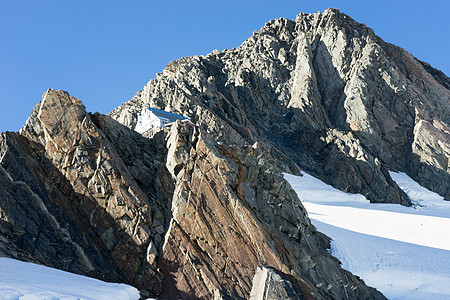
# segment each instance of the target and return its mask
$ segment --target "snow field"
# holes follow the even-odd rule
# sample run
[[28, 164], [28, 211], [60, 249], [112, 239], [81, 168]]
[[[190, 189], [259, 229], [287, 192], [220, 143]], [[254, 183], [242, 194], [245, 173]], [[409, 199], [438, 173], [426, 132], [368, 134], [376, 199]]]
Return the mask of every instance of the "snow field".
[[105, 282], [95, 279], [31, 263], [24, 262], [8, 258], [0, 257], [0, 299], [5, 300], [60, 300], [91, 300], [110, 300], [114, 299], [127, 300], [136, 300], [140, 298], [139, 290], [131, 286], [123, 284]]
[[393, 204], [370, 204], [364, 196], [344, 193], [305, 173], [302, 177], [285, 174], [285, 177], [299, 196], [308, 213], [311, 220], [318, 230], [332, 238], [331, 254], [341, 261], [343, 267], [362, 278], [368, 285], [376, 288], [390, 299], [450, 299], [450, 204], [440, 196], [423, 188], [405, 174], [392, 172], [391, 176], [408, 195], [415, 205], [411, 208]]

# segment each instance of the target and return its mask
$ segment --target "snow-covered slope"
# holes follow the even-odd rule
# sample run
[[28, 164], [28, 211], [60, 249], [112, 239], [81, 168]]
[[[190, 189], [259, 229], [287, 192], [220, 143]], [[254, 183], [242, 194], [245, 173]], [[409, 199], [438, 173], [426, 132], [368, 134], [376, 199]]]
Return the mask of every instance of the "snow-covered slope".
[[411, 207], [389, 204], [370, 204], [364, 196], [343, 193], [307, 174], [302, 177], [285, 174], [286, 178], [298, 194], [317, 229], [333, 238], [331, 251], [333, 255], [341, 261], [344, 268], [359, 276], [370, 286], [375, 287], [390, 299], [450, 299], [450, 203], [445, 201], [442, 197], [420, 186], [404, 173], [391, 173], [392, 177], [407, 194], [415, 205]]
[[57, 299], [72, 300], [85, 299], [108, 300], [112, 299], [131, 300], [139, 299], [140, 295], [137, 289], [126, 284], [108, 283], [95, 279], [59, 270], [31, 263], [27, 263], [12, 259], [0, 257], [0, 299], [4, 300], [27, 299], [31, 300]]

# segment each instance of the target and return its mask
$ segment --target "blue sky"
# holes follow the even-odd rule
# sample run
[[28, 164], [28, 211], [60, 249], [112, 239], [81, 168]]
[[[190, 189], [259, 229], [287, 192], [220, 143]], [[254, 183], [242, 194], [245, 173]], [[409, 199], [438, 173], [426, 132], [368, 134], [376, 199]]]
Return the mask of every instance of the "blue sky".
[[212, 1], [111, 1], [89, 0], [66, 1], [56, 0], [0, 0], [0, 131], [17, 131], [22, 127], [34, 106], [41, 100], [41, 96], [48, 88], [63, 89], [83, 101], [89, 111], [106, 113], [128, 100], [172, 60], [185, 56], [207, 54], [213, 50], [237, 47], [256, 30], [260, 29], [268, 20], [280, 17], [293, 18], [302, 11], [311, 13], [331, 7], [336, 7], [356, 20], [367, 24], [384, 40], [401, 46], [418, 58], [450, 75], [449, 55], [450, 51], [450, 23], [449, 19], [450, 1], [445, 0], [409, 1], [361, 1], [332, 0], [326, 1], [263, 1], [244, 0]]

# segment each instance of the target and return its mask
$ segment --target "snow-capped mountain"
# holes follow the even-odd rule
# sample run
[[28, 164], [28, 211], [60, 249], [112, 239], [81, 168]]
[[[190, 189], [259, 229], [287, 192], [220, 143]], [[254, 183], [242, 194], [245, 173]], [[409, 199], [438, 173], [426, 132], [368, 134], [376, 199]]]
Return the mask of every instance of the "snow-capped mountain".
[[[419, 215], [409, 220], [405, 214], [419, 204], [408, 190], [404, 190], [392, 171], [404, 172], [423, 186], [449, 200], [450, 177], [449, 172], [450, 141], [449, 118], [450, 80], [441, 72], [418, 60], [401, 48], [383, 41], [369, 28], [335, 9], [329, 9], [322, 13], [298, 15], [295, 20], [279, 19], [271, 21], [237, 48], [173, 61], [131, 99], [107, 115], [87, 112], [81, 101], [63, 91], [47, 90], [19, 133], [6, 132], [0, 135], [0, 254], [6, 257], [43, 264], [60, 269], [109, 281], [128, 283], [139, 289], [143, 297], [152, 296], [167, 299], [243, 299], [385, 299], [372, 285], [391, 296], [388, 284], [394, 284], [393, 280], [379, 281], [365, 274], [352, 257], [367, 259], [348, 248], [364, 238], [347, 232], [362, 227], [351, 221], [349, 214], [375, 219], [360, 235], [374, 235], [389, 215], [405, 226], [430, 215]], [[145, 106], [182, 116], [185, 122], [176, 121], [150, 133], [134, 131], [139, 114]], [[300, 175], [303, 170], [339, 190], [352, 195], [350, 201], [324, 185], [327, 201], [311, 197], [311, 189], [298, 188], [297, 181], [311, 179], [309, 175], [286, 181], [283, 173]], [[416, 245], [446, 251], [439, 240], [422, 236]], [[389, 213], [361, 198], [395, 208]], [[395, 236], [377, 236], [408, 244], [412, 241], [399, 238]], [[333, 208], [341, 213], [337, 216], [327, 213]], [[330, 240], [322, 231], [334, 238], [330, 254]], [[379, 272], [387, 271], [379, 261]], [[376, 260], [363, 261], [367, 266]], [[373, 256], [382, 253], [374, 249]]]

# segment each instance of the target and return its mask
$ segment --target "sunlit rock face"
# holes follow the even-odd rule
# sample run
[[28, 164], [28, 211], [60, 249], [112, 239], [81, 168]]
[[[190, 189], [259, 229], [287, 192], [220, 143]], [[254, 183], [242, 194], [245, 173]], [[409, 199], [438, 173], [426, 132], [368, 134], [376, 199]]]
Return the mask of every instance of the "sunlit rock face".
[[[174, 61], [132, 99], [106, 116], [87, 112], [81, 101], [62, 91], [48, 90], [19, 133], [2, 133], [0, 137], [0, 254], [105, 279], [129, 283], [142, 290], [142, 295], [172, 299], [268, 299], [267, 295], [305, 299], [384, 299], [381, 294], [347, 271], [328, 253], [329, 239], [314, 228], [297, 194], [283, 178], [282, 171], [297, 174], [303, 169], [344, 191], [365, 194], [371, 201], [410, 205], [410, 200], [391, 178], [388, 170], [400, 170], [448, 198], [449, 189], [449, 80], [445, 75], [414, 58], [402, 49], [384, 42], [370, 29], [332, 8], [321, 14], [299, 14], [295, 20], [278, 19], [269, 22], [238, 48]], [[142, 135], [134, 131], [138, 113], [146, 105], [188, 117], [190, 121], [173, 123], [170, 128]]]
[[[161, 245], [170, 220], [167, 201], [173, 188], [169, 173], [165, 167], [166, 151], [163, 135], [157, 135], [152, 139], [147, 139], [110, 118], [102, 115], [87, 113], [81, 101], [62, 91], [48, 90], [43, 96], [43, 100], [36, 106], [20, 133], [5, 133], [1, 139], [2, 149], [1, 164], [6, 186], [2, 191], [15, 191], [15, 195], [5, 195], [1, 202], [8, 235], [17, 246], [41, 262], [56, 267], [84, 274], [91, 274], [109, 279], [127, 281], [145, 289], [156, 289], [159, 284], [155, 259], [152, 255]], [[23, 194], [16, 192], [16, 186], [23, 190]]]
[[310, 299], [343, 298], [347, 288], [354, 297], [384, 298], [381, 294], [341, 268], [338, 261], [327, 252], [328, 238], [317, 232], [311, 224], [297, 195], [284, 179], [272, 156], [259, 145], [220, 144], [203, 128], [189, 122], [178, 122], [172, 125], [170, 131], [160, 131], [151, 138], [146, 138], [107, 116], [87, 113], [81, 102], [64, 91], [48, 90], [33, 111], [20, 133], [3, 133], [1, 137], [0, 198], [2, 255], [40, 263], [78, 273], [132, 284], [142, 290], [143, 294], [171, 298], [198, 298], [209, 299], [218, 294], [222, 297], [249, 298], [253, 279], [258, 266], [267, 266], [300, 297]]
[[[327, 246], [327, 238], [317, 232], [311, 224], [298, 197], [286, 181], [275, 164], [262, 150], [248, 146], [236, 145], [230, 146], [218, 143], [202, 128], [184, 123], [172, 128], [168, 136], [168, 153], [167, 166], [173, 177], [175, 186], [172, 203], [172, 219], [162, 250], [163, 256], [158, 267], [165, 272], [162, 297], [179, 298], [195, 293], [195, 297], [208, 298], [218, 291], [232, 297], [248, 298], [252, 287], [254, 274], [259, 265], [269, 266], [280, 272], [295, 288], [298, 297], [311, 298], [338, 298], [345, 297], [342, 283], [348, 275], [325, 250]], [[354, 297], [382, 297], [377, 292], [362, 286], [360, 281], [351, 276]]]
[[145, 104], [188, 116], [212, 135], [217, 141], [253, 144], [260, 141], [278, 161], [278, 166], [293, 174], [299, 167], [344, 191], [363, 194], [373, 202], [410, 204], [405, 194], [400, 191], [388, 174], [387, 169], [405, 172], [425, 186], [450, 199], [449, 156], [449, 125], [450, 81], [443, 73], [416, 59], [404, 50], [377, 37], [371, 29], [335, 9], [329, 9], [322, 13], [310, 14], [300, 13], [295, 20], [280, 19], [272, 20], [237, 48], [202, 56], [187, 57], [169, 63], [164, 71], [146, 85], [136, 96], [113, 111], [110, 116], [133, 129], [136, 121], [136, 113]]

